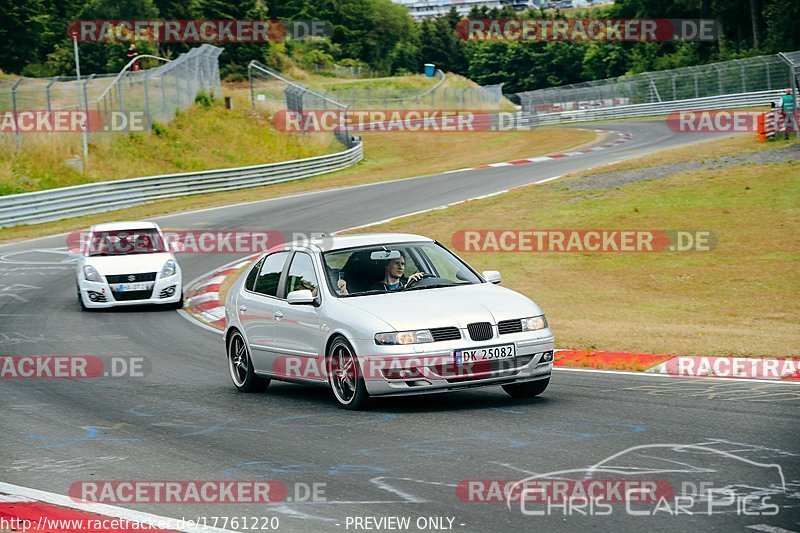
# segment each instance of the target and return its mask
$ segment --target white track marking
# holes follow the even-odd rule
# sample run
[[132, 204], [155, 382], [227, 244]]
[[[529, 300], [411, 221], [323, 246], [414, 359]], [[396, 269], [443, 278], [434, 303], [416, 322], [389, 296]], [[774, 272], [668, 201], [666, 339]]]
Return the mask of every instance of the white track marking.
[[774, 526], [770, 526], [765, 524], [760, 524], [756, 525], [750, 525], [745, 527], [756, 531], [760, 531], [768, 533], [798, 533], [793, 530], [789, 530]]
[[610, 370], [605, 370], [582, 368], [560, 367], [553, 367], [554, 371], [614, 374], [621, 375], [636, 376], [653, 378], [690, 380], [697, 381], [716, 381], [745, 382], [765, 384], [771, 384], [793, 386], [800, 386], [800, 381], [784, 381], [760, 379], [742, 378], [710, 377], [701, 377], [679, 376], [667, 374]]
[[555, 176], [550, 178], [543, 179], [535, 182], [532, 183], [534, 184], [541, 184], [556, 180], [564, 176], [560, 175], [559, 176]]

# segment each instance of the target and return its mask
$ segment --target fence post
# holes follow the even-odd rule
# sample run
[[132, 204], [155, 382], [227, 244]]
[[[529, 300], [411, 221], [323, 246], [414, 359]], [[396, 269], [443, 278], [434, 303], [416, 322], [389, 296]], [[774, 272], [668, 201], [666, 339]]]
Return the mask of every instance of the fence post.
[[149, 72], [145, 70], [144, 75], [144, 79], [143, 83], [144, 93], [145, 106], [146, 122], [148, 131], [152, 131], [152, 120], [149, 101], [148, 86]]
[[[122, 83], [117, 83], [117, 94], [119, 106], [120, 113], [124, 115], [124, 106], [122, 90]], [[125, 133], [127, 129], [127, 124], [123, 124], [123, 133]]]
[[48, 112], [52, 112], [51, 101], [51, 89], [52, 85], [60, 78], [57, 76], [51, 79], [51, 80], [46, 87], [46, 92], [47, 106]]
[[183, 70], [189, 75], [185, 77], [186, 93], [188, 97], [188, 105], [191, 105], [193, 99], [192, 92], [192, 88], [190, 79], [191, 75], [190, 69], [184, 68]]
[[673, 100], [677, 100], [676, 87], [676, 82], [677, 74], [673, 74], [672, 79], [672, 84]]
[[11, 89], [12, 97], [12, 110], [14, 118], [15, 140], [15, 149], [19, 151], [20, 145], [20, 134], [18, 125], [17, 114], [17, 106], [16, 91], [19, 85], [23, 82], [24, 78], [19, 78], [14, 84]]
[[182, 105], [182, 101], [180, 89], [180, 77], [179, 77], [176, 72], [175, 78], [175, 82], [176, 98], [177, 107], [180, 108]]
[[251, 99], [251, 109], [255, 111], [255, 103], [254, 86], [253, 81], [252, 70], [251, 65], [248, 65], [248, 69], [249, 87]]
[[87, 90], [88, 84], [95, 76], [95, 74], [91, 74], [84, 82], [82, 87], [83, 95], [84, 111], [86, 114], [86, 133], [87, 137], [91, 135], [91, 125], [89, 111], [88, 91]]
[[741, 92], [743, 93], [747, 92], [746, 88], [746, 84], [745, 69], [744, 64], [740, 63], [740, 76], [741, 80], [742, 88]]
[[169, 116], [166, 99], [165, 86], [165, 78], [163, 72], [160, 77], [160, 82], [162, 101], [162, 109], [163, 115], [162, 119], [166, 122], [169, 118]]

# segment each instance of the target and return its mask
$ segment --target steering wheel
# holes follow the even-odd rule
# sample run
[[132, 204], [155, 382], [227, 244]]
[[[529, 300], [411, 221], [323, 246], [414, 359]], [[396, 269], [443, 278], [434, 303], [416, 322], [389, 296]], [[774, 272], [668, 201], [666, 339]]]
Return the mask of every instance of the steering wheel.
[[435, 275], [431, 273], [423, 272], [423, 273], [422, 277], [413, 280], [408, 282], [406, 285], [407, 286], [414, 284], [424, 279], [429, 278], [436, 277]]

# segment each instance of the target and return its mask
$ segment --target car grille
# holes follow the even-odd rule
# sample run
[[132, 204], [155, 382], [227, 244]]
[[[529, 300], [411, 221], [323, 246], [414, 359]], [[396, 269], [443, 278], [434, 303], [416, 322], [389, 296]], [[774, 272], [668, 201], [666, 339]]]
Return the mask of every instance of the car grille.
[[108, 284], [114, 284], [138, 282], [155, 281], [157, 272], [152, 272], [150, 273], [140, 273], [117, 275], [107, 275], [106, 277]]
[[500, 335], [513, 333], [517, 333], [522, 332], [522, 323], [521, 319], [515, 319], [511, 320], [506, 320], [498, 322], [498, 329]]
[[122, 292], [112, 291], [113, 296], [116, 301], [127, 301], [148, 299], [151, 298], [152, 293], [152, 289], [147, 290], [135, 291], [126, 291]]
[[472, 323], [468, 324], [468, 330], [470, 337], [473, 341], [481, 341], [491, 339], [493, 336], [492, 325], [488, 322], [479, 322], [477, 323]]
[[461, 338], [461, 333], [457, 327], [444, 327], [440, 328], [434, 328], [430, 329], [430, 331], [434, 341], [439, 341], [456, 340]]

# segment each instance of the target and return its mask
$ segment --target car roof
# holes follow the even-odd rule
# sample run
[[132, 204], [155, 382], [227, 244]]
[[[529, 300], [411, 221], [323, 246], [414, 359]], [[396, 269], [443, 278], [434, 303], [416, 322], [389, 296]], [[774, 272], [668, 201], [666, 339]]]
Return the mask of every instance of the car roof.
[[158, 227], [155, 223], [146, 221], [125, 221], [121, 222], [115, 222], [93, 225], [90, 231], [97, 232], [108, 232], [129, 230], [142, 229], [148, 229], [153, 228], [158, 229]]
[[434, 242], [433, 239], [415, 234], [393, 233], [365, 233], [363, 234], [335, 235], [311, 239], [308, 243], [308, 247], [316, 249], [318, 251], [330, 251], [372, 245], [376, 246], [412, 242]]

